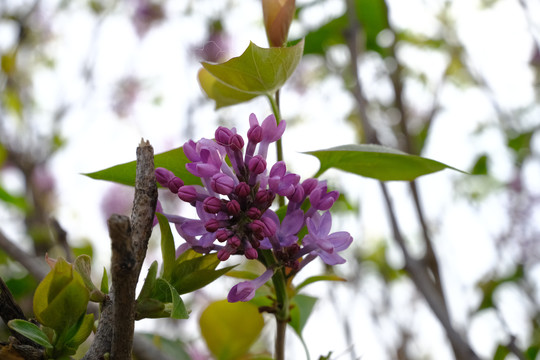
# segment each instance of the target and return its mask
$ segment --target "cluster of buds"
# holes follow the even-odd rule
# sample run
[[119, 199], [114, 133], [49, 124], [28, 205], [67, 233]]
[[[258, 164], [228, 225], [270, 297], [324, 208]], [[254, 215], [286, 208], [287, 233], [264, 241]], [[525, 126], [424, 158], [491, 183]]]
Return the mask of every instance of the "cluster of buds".
[[[191, 162], [186, 165], [188, 171], [201, 179], [202, 185], [187, 185], [170, 171], [163, 168], [156, 169], [156, 178], [161, 185], [177, 195], [180, 199], [194, 206], [198, 215], [197, 220], [175, 215], [166, 215], [169, 221], [175, 224], [178, 233], [187, 241], [176, 250], [178, 254], [189, 248], [201, 253], [217, 252], [218, 259], [224, 261], [234, 254], [244, 255], [247, 259], [258, 259], [259, 250], [271, 249], [279, 265], [288, 267], [296, 271], [318, 256], [329, 266], [346, 262], [338, 253], [350, 245], [352, 238], [348, 232], [330, 233], [331, 221], [330, 209], [340, 194], [335, 191], [328, 192], [326, 182], [311, 178], [301, 182], [299, 175], [287, 171], [285, 163], [279, 160], [269, 169], [266, 158], [269, 145], [281, 138], [286, 126], [285, 120], [277, 124], [274, 115], [268, 116], [260, 125], [255, 115], [251, 114], [246, 144], [236, 130], [220, 127], [215, 131], [215, 140], [202, 139], [197, 142], [189, 141], [183, 147], [185, 155]], [[282, 219], [270, 208], [278, 195], [287, 198], [288, 202]], [[300, 240], [298, 234], [307, 226], [307, 234]]]

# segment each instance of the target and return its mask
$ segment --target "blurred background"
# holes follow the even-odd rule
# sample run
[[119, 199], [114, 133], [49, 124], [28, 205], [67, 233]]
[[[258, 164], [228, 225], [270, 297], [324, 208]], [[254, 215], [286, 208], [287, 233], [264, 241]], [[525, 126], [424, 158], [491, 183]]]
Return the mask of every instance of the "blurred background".
[[[317, 159], [301, 153], [365, 140], [367, 122], [382, 144], [431, 158], [473, 174], [467, 175], [448, 170], [419, 178], [414, 184], [387, 183], [398, 221], [410, 252], [419, 259], [432, 252], [436, 256], [442, 287], [453, 326], [483, 359], [536, 359], [540, 348], [540, 136], [540, 2], [533, 0], [299, 0], [288, 39], [306, 38], [305, 54], [292, 78], [281, 91], [281, 110], [288, 127], [282, 142], [289, 169], [309, 178], [319, 169]], [[62, 0], [0, 0], [0, 250], [14, 244], [42, 262], [46, 251], [53, 257], [85, 253], [92, 256], [98, 279], [111, 254], [105, 219], [112, 213], [130, 213], [132, 189], [81, 175], [135, 159], [135, 150], [141, 138], [148, 139], [157, 153], [181, 146], [188, 139], [211, 138], [217, 125], [233, 126], [245, 135], [250, 112], [262, 119], [272, 112], [265, 98], [215, 111], [215, 104], [204, 96], [196, 80], [201, 61], [220, 62], [241, 54], [250, 42], [267, 47], [260, 0], [251, 0]], [[404, 269], [403, 255], [394, 239], [378, 182], [330, 170], [322, 176], [346, 198], [334, 219], [334, 229], [349, 231], [355, 239], [342, 266], [324, 270], [322, 264], [310, 264], [304, 277], [330, 270], [347, 279], [347, 283], [315, 284], [305, 290], [319, 299], [303, 334], [312, 359], [331, 354], [330, 359], [454, 359], [446, 334]], [[137, 323], [138, 330], [158, 334], [189, 351], [193, 359], [206, 359], [208, 353], [198, 333], [197, 315], [209, 301], [224, 298], [236, 280], [222, 277], [210, 286], [183, 299], [193, 310], [191, 319], [179, 322], [164, 320]], [[31, 298], [37, 282], [17, 258], [0, 251], [0, 273], [27, 314], [31, 314]], [[286, 351], [291, 359], [305, 358], [302, 342], [290, 331]], [[270, 350], [273, 339], [271, 321], [257, 348]], [[169, 212], [188, 213], [189, 209], [171, 199], [163, 204]], [[159, 255], [159, 235], [153, 234], [148, 264]]]

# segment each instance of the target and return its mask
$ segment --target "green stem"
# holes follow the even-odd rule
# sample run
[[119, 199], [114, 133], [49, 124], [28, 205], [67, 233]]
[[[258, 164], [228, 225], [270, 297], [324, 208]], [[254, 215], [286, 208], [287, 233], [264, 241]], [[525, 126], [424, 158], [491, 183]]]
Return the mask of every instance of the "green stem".
[[289, 300], [286, 288], [286, 280], [283, 272], [283, 268], [277, 268], [272, 279], [274, 285], [278, 307], [275, 315], [277, 324], [275, 347], [275, 360], [284, 360], [284, 356], [286, 327], [290, 317], [289, 312]]

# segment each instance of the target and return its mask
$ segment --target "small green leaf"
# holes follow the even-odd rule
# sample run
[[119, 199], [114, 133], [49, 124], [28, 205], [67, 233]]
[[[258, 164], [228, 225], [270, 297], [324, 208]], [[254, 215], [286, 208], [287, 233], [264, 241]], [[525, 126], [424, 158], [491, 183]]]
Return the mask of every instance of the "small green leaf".
[[94, 290], [96, 288], [91, 279], [91, 258], [87, 255], [79, 255], [75, 260], [74, 264], [74, 268], [81, 276], [87, 289], [90, 291]]
[[354, 144], [340, 146], [323, 150], [307, 152], [309, 154], [317, 157], [321, 161], [321, 166], [315, 177], [319, 176], [331, 167], [355, 174], [384, 181], [411, 181], [420, 176], [439, 171], [447, 168], [462, 172], [464, 172], [434, 160], [429, 159], [414, 155], [407, 154], [398, 150], [377, 145], [367, 145]]
[[166, 280], [170, 281], [172, 272], [175, 264], [176, 257], [175, 252], [176, 252], [173, 235], [171, 231], [169, 223], [166, 217], [160, 213], [156, 213], [158, 220], [161, 232], [161, 249], [163, 261], [162, 276]]
[[264, 324], [264, 320], [257, 307], [249, 302], [242, 302], [230, 303], [225, 300], [221, 300], [210, 304], [201, 315], [199, 323], [202, 335], [210, 351], [214, 354], [216, 359], [223, 360], [239, 359], [248, 352], [251, 346], [259, 336]]
[[28, 321], [20, 319], [15, 319], [8, 322], [8, 327], [24, 336], [38, 344], [48, 349], [52, 349], [53, 347], [46, 335], [42, 332], [40, 328], [34, 324]]
[[215, 253], [202, 256], [191, 250], [189, 250], [177, 259], [171, 278], [171, 283], [175, 288], [179, 294], [183, 294], [191, 292], [203, 287], [215, 280], [236, 266], [231, 266], [216, 270], [215, 269], [220, 262]]
[[251, 94], [237, 90], [219, 81], [204, 68], [199, 70], [198, 76], [199, 84], [208, 97], [216, 102], [216, 109], [248, 101], [258, 96], [257, 94]]
[[102, 281], [101, 279], [100, 289], [103, 293], [108, 294], [109, 292], [108, 275], [105, 267], [104, 266], [103, 272]]
[[157, 261], [153, 261], [151, 265], [148, 270], [148, 272], [140, 292], [137, 301], [139, 301], [150, 298], [154, 291], [157, 275], [158, 264]]
[[296, 293], [300, 292], [300, 290], [306, 286], [315, 282], [322, 281], [345, 281], [347, 280], [343, 278], [336, 275], [321, 275], [317, 276], [313, 276], [308, 278], [296, 287]]
[[304, 41], [302, 40], [295, 45], [288, 47], [283, 47], [261, 48], [252, 43], [248, 47], [242, 55], [231, 59], [225, 63], [219, 64], [202, 63], [203, 67], [213, 76], [219, 81], [228, 87], [241, 92], [254, 95], [272, 95], [283, 86], [286, 81], [292, 74], [296, 68], [302, 56]]
[[[189, 162], [182, 149], [180, 146], [180, 148], [154, 155], [154, 161], [155, 167], [162, 167], [166, 168], [182, 179], [185, 184], [200, 184], [200, 179], [188, 172], [184, 165]], [[109, 168], [91, 173], [83, 174], [94, 179], [110, 181], [130, 186], [134, 186], [135, 182], [136, 168], [136, 161], [135, 161], [113, 166]]]
[[167, 283], [168, 285], [171, 293], [172, 301], [172, 308], [170, 312], [170, 317], [176, 319], [188, 319], [189, 315], [182, 300], [180, 296], [174, 287], [168, 282]]

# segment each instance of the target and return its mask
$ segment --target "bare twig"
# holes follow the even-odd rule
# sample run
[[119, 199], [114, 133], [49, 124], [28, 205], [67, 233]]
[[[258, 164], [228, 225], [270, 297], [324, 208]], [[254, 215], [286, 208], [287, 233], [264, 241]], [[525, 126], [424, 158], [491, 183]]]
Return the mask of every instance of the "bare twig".
[[113, 313], [113, 331], [111, 347], [111, 357], [116, 360], [131, 359], [133, 340], [135, 309], [135, 290], [150, 238], [157, 199], [157, 187], [154, 172], [153, 149], [148, 142], [142, 141], [137, 150], [137, 165], [134, 202], [131, 221], [126, 217], [114, 214], [108, 221], [109, 231], [112, 243], [112, 250], [111, 269], [114, 298]]

